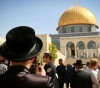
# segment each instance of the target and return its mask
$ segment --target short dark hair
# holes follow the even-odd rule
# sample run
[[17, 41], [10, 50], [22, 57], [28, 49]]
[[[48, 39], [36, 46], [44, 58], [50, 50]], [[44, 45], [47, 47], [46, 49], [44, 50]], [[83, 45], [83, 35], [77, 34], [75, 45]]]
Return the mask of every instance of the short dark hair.
[[46, 57], [49, 57], [51, 61], [52, 57], [51, 53], [44, 53]]
[[63, 61], [61, 57], [59, 60], [59, 61]]
[[89, 62], [86, 62], [86, 66], [89, 66]]
[[74, 67], [79, 68], [81, 68], [79, 69], [83, 68], [83, 65], [77, 65]]

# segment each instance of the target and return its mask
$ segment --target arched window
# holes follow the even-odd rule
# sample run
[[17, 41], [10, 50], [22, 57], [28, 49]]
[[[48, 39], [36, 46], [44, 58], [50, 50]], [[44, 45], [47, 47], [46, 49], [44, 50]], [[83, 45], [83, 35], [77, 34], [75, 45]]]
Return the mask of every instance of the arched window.
[[93, 41], [89, 41], [88, 44], [88, 49], [96, 49], [96, 43]]
[[81, 41], [77, 43], [77, 47], [79, 47], [79, 49], [84, 49], [85, 47], [84, 46], [84, 42]]
[[66, 46], [68, 50], [69, 47], [70, 49], [70, 46], [74, 43], [72, 42], [68, 42]]

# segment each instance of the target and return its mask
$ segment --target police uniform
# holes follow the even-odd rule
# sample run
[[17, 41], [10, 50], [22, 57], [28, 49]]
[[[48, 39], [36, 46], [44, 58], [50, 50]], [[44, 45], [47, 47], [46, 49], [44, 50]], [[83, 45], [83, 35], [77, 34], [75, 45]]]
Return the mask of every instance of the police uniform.
[[51, 78], [52, 76], [53, 82], [56, 86], [57, 85], [56, 81], [57, 83], [56, 76], [56, 67], [52, 64], [54, 63], [50, 62], [44, 66], [45, 72], [46, 70], [46, 75], [50, 76]]

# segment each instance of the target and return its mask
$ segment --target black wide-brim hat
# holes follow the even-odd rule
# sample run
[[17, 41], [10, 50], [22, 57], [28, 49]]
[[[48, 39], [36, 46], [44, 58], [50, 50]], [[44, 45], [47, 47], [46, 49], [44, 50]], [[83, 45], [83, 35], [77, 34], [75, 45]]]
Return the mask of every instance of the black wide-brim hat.
[[76, 60], [76, 64], [75, 62], [74, 65], [86, 65], [82, 63], [82, 60]]
[[43, 44], [40, 38], [39, 38], [35, 36], [35, 32], [34, 29], [30, 28], [32, 27], [22, 26], [18, 26], [20, 27], [16, 27], [10, 30], [6, 35], [6, 40], [0, 47], [0, 52], [2, 57], [8, 60], [13, 61], [23, 61], [28, 60], [38, 55], [42, 49], [43, 45]]

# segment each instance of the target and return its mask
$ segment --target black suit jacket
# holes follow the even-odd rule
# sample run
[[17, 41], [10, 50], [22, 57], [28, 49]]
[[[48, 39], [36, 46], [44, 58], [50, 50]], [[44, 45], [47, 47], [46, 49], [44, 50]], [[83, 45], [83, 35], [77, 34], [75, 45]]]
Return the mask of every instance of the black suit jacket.
[[1, 75], [0, 76], [0, 87], [3, 88], [55, 88], [53, 85], [51, 78], [47, 76], [42, 76], [34, 74], [31, 74], [26, 67], [22, 66], [11, 66], [5, 74]]
[[65, 82], [66, 73], [65, 66], [63, 65], [59, 65], [59, 67], [58, 65], [56, 69], [58, 76], [58, 80], [61, 82]]
[[82, 71], [84, 70], [79, 70], [78, 72], [74, 73], [71, 79], [71, 88], [92, 88], [92, 84], [91, 75], [89, 73]]

